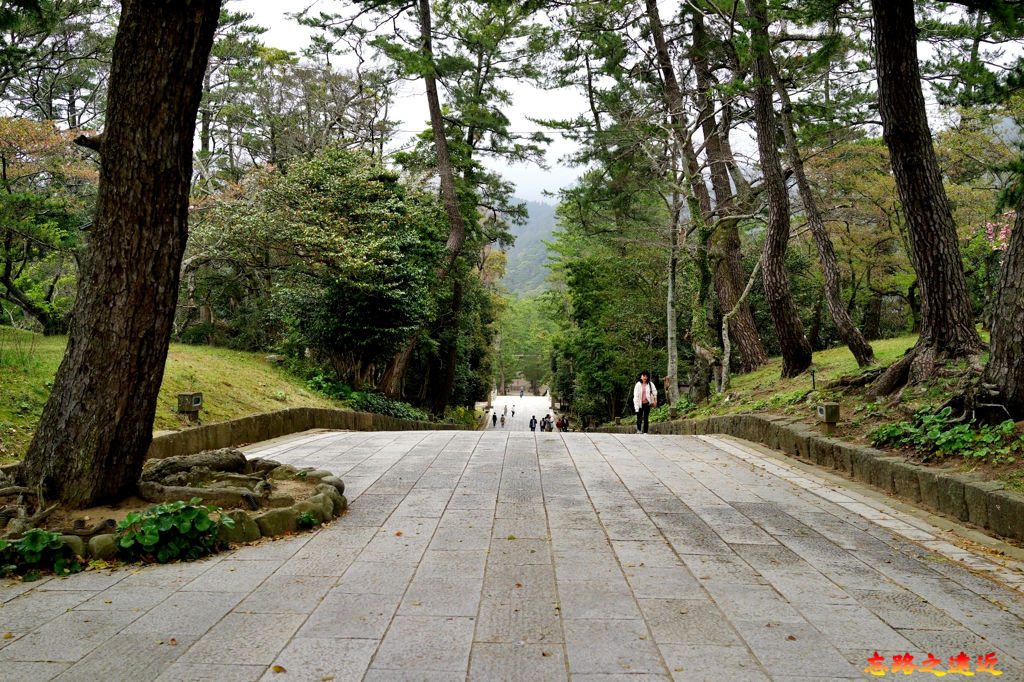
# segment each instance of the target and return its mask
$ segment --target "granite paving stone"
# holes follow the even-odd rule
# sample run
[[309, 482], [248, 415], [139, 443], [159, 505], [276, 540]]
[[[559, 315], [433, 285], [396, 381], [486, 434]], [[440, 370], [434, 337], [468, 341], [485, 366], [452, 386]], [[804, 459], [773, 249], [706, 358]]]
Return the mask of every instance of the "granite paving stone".
[[382, 638], [397, 609], [400, 599], [400, 595], [350, 594], [332, 590], [308, 617], [298, 635], [305, 637], [328, 636], [342, 638], [359, 638], [378, 639]]
[[84, 680], [102, 680], [106, 682], [132, 682], [142, 679], [154, 679], [181, 657], [195, 641], [195, 637], [157, 639], [151, 636], [126, 634], [122, 633], [109, 639], [56, 678], [61, 682], [74, 682]]
[[743, 645], [728, 646], [704, 645], [659, 644], [659, 648], [673, 679], [688, 682], [717, 682], [721, 680], [742, 680], [751, 682], [766, 681], [770, 679], [765, 673], [756, 658]]
[[[265, 674], [264, 679], [277, 681], [288, 680], [302, 681], [331, 679], [340, 680], [351, 680], [360, 679], [365, 672], [377, 647], [377, 641], [368, 639], [343, 639], [324, 636], [325, 637], [296, 637], [276, 656], [270, 669]], [[280, 673], [276, 668], [283, 669]]]
[[643, 620], [599, 619], [566, 621], [564, 632], [570, 674], [600, 673], [613, 674], [656, 673], [667, 674], [667, 670]]
[[[865, 493], [735, 439], [596, 433], [532, 434], [517, 413], [505, 430], [428, 432], [306, 432], [245, 448], [293, 465], [326, 469], [345, 480], [351, 509], [317, 531], [249, 545], [192, 563], [98, 571], [30, 584], [0, 581], [0, 647], [0, 681], [75, 680], [566, 680], [861, 680], [870, 654], [998, 655], [1004, 680], [1024, 680], [1024, 596], [1005, 585], [1022, 569], [1011, 552], [996, 559], [951, 532]], [[547, 398], [542, 405], [520, 409], [549, 413]]]
[[469, 678], [479, 680], [535, 680], [539, 682], [556, 682], [567, 679], [564, 647], [559, 643], [497, 643], [475, 642], [472, 647], [469, 671]]
[[230, 613], [204, 637], [190, 647], [181, 660], [190, 662], [217, 663], [229, 661], [269, 665], [288, 643], [306, 618], [305, 614], [260, 614]]
[[414, 671], [421, 669], [434, 671], [463, 672], [467, 669], [473, 639], [474, 623], [473, 618], [458, 618], [438, 616], [396, 616], [375, 657], [371, 667], [380, 669]]

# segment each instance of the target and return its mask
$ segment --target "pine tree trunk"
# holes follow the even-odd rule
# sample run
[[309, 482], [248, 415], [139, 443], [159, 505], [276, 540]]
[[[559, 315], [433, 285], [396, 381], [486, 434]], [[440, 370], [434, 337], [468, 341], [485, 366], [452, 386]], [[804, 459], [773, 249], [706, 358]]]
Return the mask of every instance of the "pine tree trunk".
[[670, 238], [670, 248], [666, 302], [666, 318], [667, 374], [666, 381], [667, 405], [674, 406], [678, 400], [678, 342], [677, 337], [678, 317], [676, 305], [676, 286], [678, 262], [681, 206], [681, 201], [678, 191], [673, 193], [671, 214], [672, 218], [669, 226]]
[[[908, 378], [918, 382], [933, 375], [937, 362], [975, 356], [980, 351], [981, 341], [976, 331], [953, 218], [934, 151], [925, 108], [917, 51], [914, 0], [872, 0], [879, 94], [879, 106], [884, 135], [907, 225], [911, 249], [910, 258], [919, 282], [921, 314], [921, 334], [913, 352]], [[879, 386], [899, 385], [880, 377]]]
[[443, 203], [449, 220], [449, 233], [445, 247], [445, 260], [438, 275], [438, 280], [443, 281], [451, 271], [466, 239], [466, 227], [460, 208], [454, 180], [454, 173], [447, 142], [434, 70], [432, 44], [432, 25], [430, 0], [419, 0], [418, 6], [421, 35], [421, 52], [423, 57], [429, 64], [424, 79], [436, 155], [438, 175]]
[[133, 493], [150, 443], [158, 393], [162, 379], [177, 296], [181, 262], [186, 242], [193, 142], [201, 83], [220, 11], [220, 0], [124, 0], [113, 52], [105, 129], [98, 143], [102, 163], [92, 239], [84, 259], [69, 342], [34, 437], [20, 471], [26, 485], [41, 485], [48, 497], [79, 507], [118, 500]]
[[443, 370], [440, 388], [434, 395], [433, 410], [435, 414], [443, 415], [451, 396], [455, 381], [458, 359], [459, 327], [463, 301], [463, 282], [455, 277], [453, 284], [451, 311], [445, 323], [446, 327], [452, 330], [449, 340], [444, 347], [446, 352], [442, 365]]
[[[718, 255], [714, 267], [714, 283], [720, 310], [725, 314], [733, 309], [746, 281], [742, 265], [742, 253], [737, 221], [725, 219], [736, 211], [736, 200], [730, 180], [729, 165], [731, 154], [727, 141], [728, 131], [723, 124], [716, 121], [713, 99], [708, 95], [712, 90], [712, 76], [708, 59], [708, 40], [701, 12], [694, 9], [692, 13], [694, 27], [692, 61], [696, 78], [698, 106], [718, 218], [714, 234], [711, 239], [712, 249]], [[730, 318], [729, 327], [730, 340], [735, 342], [741, 361], [741, 372], [752, 371], [767, 362], [768, 358], [756, 328], [750, 306], [744, 302], [737, 313]]]
[[1015, 223], [1009, 241], [1001, 271], [990, 337], [990, 356], [985, 373], [986, 382], [993, 384], [1013, 416], [1018, 420], [1024, 418], [1024, 197], [1017, 204]]
[[774, 83], [782, 104], [780, 116], [787, 153], [805, 211], [805, 215], [816, 245], [824, 277], [824, 295], [829, 311], [840, 337], [847, 346], [862, 369], [876, 363], [872, 347], [865, 340], [859, 329], [855, 325], [841, 299], [841, 278], [838, 262], [831, 239], [826, 229], [808, 180], [799, 151], [791, 117], [792, 105], [787, 91], [769, 54], [765, 57], [771, 69]]
[[[741, 245], [736, 221], [729, 220], [719, 223], [713, 238], [712, 248], [719, 256], [716, 262], [714, 272], [714, 281], [720, 310], [729, 311], [733, 309], [739, 296], [737, 292], [742, 291], [743, 279], [737, 287], [735, 275], [737, 270], [743, 276]], [[729, 325], [730, 337], [740, 356], [740, 368], [742, 373], [753, 371], [766, 363], [768, 358], [753, 318], [749, 303], [743, 302], [737, 314], [730, 318]], [[739, 266], [735, 267], [737, 261]]]
[[764, 0], [752, 0], [748, 5], [748, 11], [753, 23], [752, 33], [755, 55], [753, 74], [754, 84], [754, 108], [760, 161], [769, 203], [769, 218], [762, 258], [762, 275], [766, 297], [781, 348], [783, 378], [794, 377], [808, 368], [812, 360], [812, 352], [796, 307], [785, 265], [785, 256], [790, 232], [790, 212], [789, 199], [776, 143], [777, 128], [773, 104], [767, 23]]

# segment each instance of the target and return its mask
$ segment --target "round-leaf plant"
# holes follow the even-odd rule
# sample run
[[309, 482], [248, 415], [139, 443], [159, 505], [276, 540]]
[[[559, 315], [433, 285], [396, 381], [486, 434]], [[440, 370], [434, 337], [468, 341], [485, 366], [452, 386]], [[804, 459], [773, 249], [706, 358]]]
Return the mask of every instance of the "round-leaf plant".
[[[141, 512], [131, 512], [117, 527], [119, 552], [127, 560], [140, 559], [165, 563], [174, 560], [193, 560], [217, 552], [227, 545], [218, 535], [219, 524], [210, 517], [210, 513], [219, 513], [219, 508], [212, 506], [202, 506], [200, 498], [194, 498], [187, 504], [182, 501], [160, 504]], [[230, 517], [218, 514], [218, 521], [229, 528], [235, 525]]]

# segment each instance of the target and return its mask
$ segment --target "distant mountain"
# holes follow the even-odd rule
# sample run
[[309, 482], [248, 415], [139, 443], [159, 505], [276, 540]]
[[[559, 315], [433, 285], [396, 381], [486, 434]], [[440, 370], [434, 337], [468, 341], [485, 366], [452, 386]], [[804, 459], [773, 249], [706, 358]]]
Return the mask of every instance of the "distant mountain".
[[546, 279], [550, 271], [544, 265], [548, 259], [544, 240], [551, 241], [555, 227], [555, 207], [549, 204], [526, 201], [529, 217], [526, 224], [513, 226], [511, 231], [516, 237], [515, 245], [507, 254], [506, 272], [502, 282], [512, 293], [523, 297], [535, 295], [547, 289]]

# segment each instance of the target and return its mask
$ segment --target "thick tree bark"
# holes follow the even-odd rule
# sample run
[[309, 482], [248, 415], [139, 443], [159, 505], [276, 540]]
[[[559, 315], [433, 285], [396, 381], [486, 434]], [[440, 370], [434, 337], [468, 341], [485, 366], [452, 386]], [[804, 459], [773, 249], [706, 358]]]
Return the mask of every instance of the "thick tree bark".
[[670, 209], [671, 220], [669, 225], [670, 239], [670, 247], [666, 304], [666, 329], [667, 363], [666, 384], [667, 404], [671, 406], [675, 405], [679, 398], [678, 391], [678, 343], [677, 338], [678, 316], [676, 304], [676, 286], [679, 251], [680, 222], [681, 214], [681, 198], [678, 191], [674, 191], [672, 197]]
[[[423, 77], [437, 161], [437, 169], [442, 200], [449, 222], [449, 234], [446, 241], [444, 260], [437, 274], [437, 283], [442, 283], [450, 274], [466, 240], [467, 228], [460, 209], [438, 92], [432, 48], [432, 18], [430, 0], [418, 0], [418, 17], [420, 25], [420, 50], [427, 64]], [[400, 399], [405, 376], [417, 344], [418, 332], [393, 358], [386, 369], [379, 386], [389, 397]]]
[[985, 373], [986, 381], [995, 385], [997, 391], [1015, 419], [1024, 419], [1024, 195], [1017, 205], [1015, 223], [1009, 241], [1001, 271], [990, 337], [990, 356]]
[[442, 364], [443, 372], [439, 390], [434, 394], [433, 413], [443, 415], [451, 396], [454, 386], [458, 361], [458, 348], [460, 319], [463, 305], [463, 282], [456, 277], [453, 282], [453, 287], [450, 314], [445, 325], [452, 330], [444, 347], [445, 353]]
[[[919, 280], [921, 307], [921, 333], [909, 365], [908, 380], [918, 381], [933, 375], [936, 362], [976, 356], [982, 346], [976, 331], [953, 218], [934, 151], [925, 108], [917, 51], [917, 32], [914, 0], [872, 0], [880, 111], [884, 135], [907, 225], [911, 248], [910, 259]], [[893, 370], [903, 373], [902, 367]]]
[[[745, 275], [742, 265], [742, 253], [737, 220], [726, 219], [736, 211], [736, 200], [730, 180], [731, 151], [727, 142], [728, 130], [723, 119], [719, 124], [714, 113], [714, 99], [708, 95], [712, 92], [712, 75], [708, 59], [709, 43], [701, 12], [695, 10], [692, 14], [694, 23], [692, 61], [696, 78], [699, 112], [715, 203], [717, 222], [711, 241], [712, 250], [718, 257], [714, 259], [714, 282], [720, 310], [725, 314], [733, 310], [745, 283]], [[735, 342], [741, 359], [741, 371], [745, 373], [754, 370], [767, 362], [768, 358], [757, 330], [749, 304], [742, 302], [737, 312], [730, 317], [729, 330], [730, 340]]]
[[752, 0], [748, 5], [748, 12], [753, 21], [752, 36], [755, 56], [753, 73], [754, 85], [754, 110], [760, 161], [769, 203], [769, 220], [762, 257], [762, 275], [766, 297], [782, 352], [782, 378], [797, 376], [811, 365], [812, 352], [795, 304], [785, 266], [785, 256], [790, 230], [790, 213], [789, 198], [776, 143], [777, 128], [773, 102], [766, 13], [764, 0]]
[[124, 0], [112, 59], [106, 125], [100, 146], [101, 172], [92, 239], [83, 264], [68, 347], [21, 470], [23, 481], [33, 487], [41, 485], [47, 496], [78, 507], [117, 500], [133, 492], [152, 437], [152, 427], [178, 291], [180, 267], [186, 240], [193, 141], [202, 80], [220, 11], [221, 0]]
[[431, 9], [429, 0], [419, 0], [419, 17], [421, 33], [421, 52], [427, 64], [423, 77], [424, 81], [437, 161], [437, 167], [442, 199], [449, 221], [449, 233], [445, 247], [445, 260], [438, 275], [438, 280], [443, 281], [451, 271], [466, 239], [467, 230], [460, 208], [454, 180], [454, 172], [449, 152], [438, 92], [433, 60], [432, 41], [432, 26]]
[[806, 175], [803, 162], [798, 147], [791, 116], [792, 106], [787, 89], [779, 76], [778, 71], [769, 54], [765, 58], [771, 69], [774, 83], [782, 104], [780, 116], [787, 153], [805, 211], [805, 215], [813, 236], [824, 276], [824, 288], [825, 300], [840, 337], [848, 347], [861, 368], [875, 364], [876, 360], [872, 349], [852, 320], [841, 298], [841, 278], [838, 262], [831, 239], [826, 229]]

